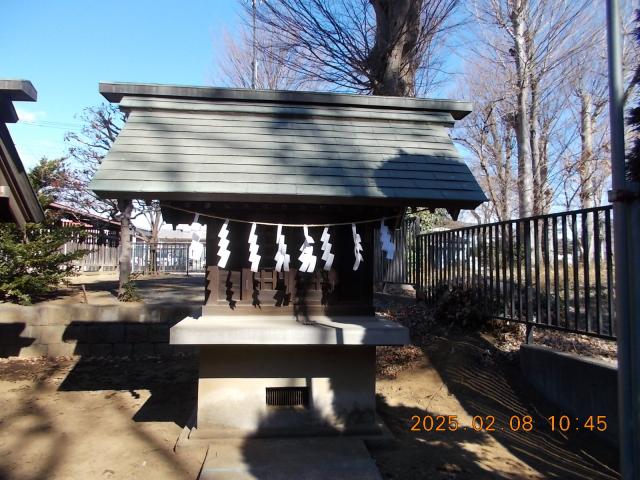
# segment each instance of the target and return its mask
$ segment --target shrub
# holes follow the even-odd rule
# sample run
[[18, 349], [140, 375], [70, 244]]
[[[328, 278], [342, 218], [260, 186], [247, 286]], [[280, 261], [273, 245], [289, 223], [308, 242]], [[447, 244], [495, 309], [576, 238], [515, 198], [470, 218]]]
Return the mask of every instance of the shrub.
[[66, 278], [74, 273], [72, 262], [87, 254], [87, 250], [80, 250], [70, 253], [63, 253], [60, 248], [70, 240], [82, 236], [82, 232], [78, 228], [56, 226], [45, 224], [29, 224], [22, 230], [12, 224], [1, 224], [0, 229], [0, 298], [6, 300], [23, 304], [30, 304], [34, 298], [51, 292], [62, 283], [66, 283]]
[[140, 276], [139, 272], [130, 274], [127, 282], [123, 284], [123, 291], [118, 297], [119, 300], [125, 302], [133, 302], [138, 301], [142, 298], [139, 294], [135, 280]]
[[478, 290], [463, 288], [458, 286], [450, 288], [444, 285], [438, 292], [434, 310], [435, 318], [442, 323], [454, 325], [465, 328], [469, 328], [476, 329], [487, 325], [487, 321], [493, 316], [494, 312], [500, 311], [500, 305], [489, 295], [482, 295]]

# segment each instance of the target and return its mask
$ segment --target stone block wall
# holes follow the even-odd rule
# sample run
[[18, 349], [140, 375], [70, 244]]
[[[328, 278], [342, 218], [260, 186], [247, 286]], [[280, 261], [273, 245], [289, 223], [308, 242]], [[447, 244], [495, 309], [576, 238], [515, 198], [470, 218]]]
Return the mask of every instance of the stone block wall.
[[577, 424], [584, 423], [588, 417], [606, 416], [608, 426], [604, 432], [588, 432], [592, 438], [600, 437], [613, 445], [618, 446], [618, 421], [617, 365], [573, 354], [556, 351], [544, 346], [530, 345], [523, 345], [520, 350], [520, 364], [525, 380], [540, 393], [559, 408], [564, 415], [578, 419]]
[[0, 305], [0, 357], [80, 356], [148, 356], [153, 355], [166, 356], [195, 353], [195, 348], [169, 345], [169, 328], [187, 316], [200, 316], [201, 305], [164, 304], [148, 305], [139, 304], [101, 305], [74, 304], [70, 305], [17, 306]]

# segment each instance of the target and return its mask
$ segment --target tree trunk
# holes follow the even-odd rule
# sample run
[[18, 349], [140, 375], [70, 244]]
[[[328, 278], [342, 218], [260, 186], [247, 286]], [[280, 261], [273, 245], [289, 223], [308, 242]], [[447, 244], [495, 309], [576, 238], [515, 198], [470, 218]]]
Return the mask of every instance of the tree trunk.
[[[581, 208], [586, 209], [594, 206], [593, 177], [594, 173], [593, 160], [593, 133], [594, 125], [592, 103], [591, 95], [585, 91], [580, 91], [581, 113], [581, 154], [579, 167], [580, 185], [579, 195]], [[587, 215], [586, 222], [587, 238], [583, 240], [583, 256], [592, 256], [593, 244], [591, 240], [593, 233], [593, 226], [592, 215]]]
[[128, 199], [126, 200], [118, 200], [118, 207], [120, 211], [120, 220], [121, 224], [120, 233], [120, 244], [119, 273], [118, 296], [121, 296], [124, 292], [124, 284], [128, 282], [131, 272], [131, 249], [130, 232], [131, 218], [133, 207], [133, 201]]
[[152, 241], [150, 244], [150, 248], [149, 269], [149, 273], [153, 275], [157, 273], [157, 242]]
[[508, 190], [509, 180], [507, 166], [510, 159], [504, 155], [502, 140], [499, 135], [497, 125], [497, 120], [493, 114], [488, 118], [489, 124], [489, 129], [491, 136], [491, 144], [492, 154], [495, 160], [496, 166], [496, 177], [498, 194], [495, 205], [496, 213], [499, 221], [505, 221], [509, 218], [508, 211]]
[[552, 192], [549, 186], [548, 152], [549, 136], [550, 136], [549, 129], [550, 129], [549, 125], [545, 125], [542, 129], [542, 131], [539, 136], [538, 145], [538, 150], [539, 154], [538, 158], [540, 175], [540, 182], [543, 188], [541, 194], [543, 205], [542, 213], [547, 214], [552, 204], [553, 198]]
[[[512, 156], [512, 144], [510, 140], [510, 131], [509, 134], [505, 134], [504, 140], [505, 146], [504, 148], [505, 152], [505, 176], [507, 180], [504, 185], [504, 189], [502, 193], [505, 199], [504, 204], [504, 219], [507, 220], [511, 218], [510, 199], [510, 194], [512, 186], [512, 166], [511, 162]], [[512, 126], [513, 122], [511, 120], [510, 125]]]
[[520, 0], [516, 5], [511, 13], [511, 17], [514, 33], [515, 57], [517, 81], [517, 107], [515, 123], [516, 138], [518, 147], [518, 180], [519, 214], [521, 218], [531, 216], [532, 212], [532, 197], [533, 191], [532, 168], [529, 117], [529, 107], [530, 89], [527, 62], [526, 40], [524, 20], [524, 13], [526, 9], [526, 0]]
[[530, 143], [533, 183], [533, 198], [532, 213], [535, 215], [540, 215], [545, 213], [544, 202], [544, 185], [542, 184], [540, 158], [539, 143], [540, 135], [538, 121], [539, 110], [538, 87], [537, 81], [532, 79], [530, 84], [531, 98], [529, 113], [529, 122], [530, 134], [529, 139]]
[[157, 264], [159, 231], [161, 224], [161, 211], [159, 205], [154, 205], [153, 221], [151, 227], [150, 245], [151, 255], [151, 262], [150, 267], [151, 273], [156, 274], [158, 273], [158, 264]]
[[420, 60], [415, 54], [420, 31], [421, 22], [420, 15], [423, 0], [370, 0], [376, 14], [376, 28], [375, 43], [367, 60], [369, 73], [372, 85], [372, 94], [377, 95], [408, 96], [415, 96], [415, 74]]
[[593, 170], [593, 117], [591, 95], [584, 91], [580, 93], [581, 111], [581, 154], [579, 167], [580, 185], [580, 191], [579, 195], [581, 208], [589, 208], [593, 206], [593, 184], [592, 180]]

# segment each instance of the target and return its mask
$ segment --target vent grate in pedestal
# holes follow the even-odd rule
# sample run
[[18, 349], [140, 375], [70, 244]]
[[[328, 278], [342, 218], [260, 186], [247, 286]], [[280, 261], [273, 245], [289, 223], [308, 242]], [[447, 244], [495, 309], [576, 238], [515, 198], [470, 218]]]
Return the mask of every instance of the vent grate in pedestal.
[[290, 406], [307, 407], [309, 402], [309, 387], [268, 387], [266, 390], [266, 404], [269, 406]]

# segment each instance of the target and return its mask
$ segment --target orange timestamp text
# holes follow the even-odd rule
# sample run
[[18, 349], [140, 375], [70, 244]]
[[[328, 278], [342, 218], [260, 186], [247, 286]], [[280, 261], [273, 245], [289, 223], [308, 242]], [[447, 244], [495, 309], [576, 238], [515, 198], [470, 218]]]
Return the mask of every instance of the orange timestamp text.
[[606, 416], [571, 417], [566, 415], [544, 417], [545, 422], [537, 422], [531, 415], [513, 415], [501, 422], [496, 420], [496, 416], [488, 415], [477, 415], [472, 417], [469, 425], [462, 424], [457, 415], [427, 415], [423, 416], [415, 415], [411, 417], [411, 432], [451, 432], [459, 430], [466, 430], [490, 432], [501, 431], [519, 431], [528, 432], [539, 426], [538, 423], [549, 427], [551, 431], [557, 431], [566, 432], [570, 430], [605, 431], [608, 427]]

